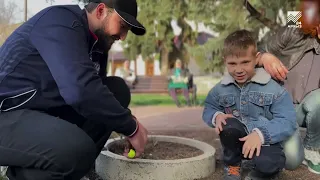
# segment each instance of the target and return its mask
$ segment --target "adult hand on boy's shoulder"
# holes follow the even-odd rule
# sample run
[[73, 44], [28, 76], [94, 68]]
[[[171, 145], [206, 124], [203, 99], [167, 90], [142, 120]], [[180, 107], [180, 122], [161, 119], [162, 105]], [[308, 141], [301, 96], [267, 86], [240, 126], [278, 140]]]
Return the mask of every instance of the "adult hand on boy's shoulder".
[[231, 114], [226, 114], [220, 113], [222, 114], [217, 115], [215, 121], [215, 130], [217, 134], [220, 134], [221, 131], [223, 131], [222, 124], [226, 125], [227, 123], [226, 124], [226, 119], [231, 118], [234, 116]]
[[239, 139], [240, 141], [244, 141], [245, 142], [243, 146], [242, 153], [244, 156], [244, 158], [247, 158], [252, 159], [254, 152], [256, 152], [256, 156], [259, 156], [260, 154], [261, 147], [262, 143], [259, 134], [255, 131], [254, 131], [248, 135], [244, 137]]
[[260, 54], [259, 63], [259, 64], [263, 66], [266, 71], [275, 79], [279, 81], [284, 81], [289, 71], [288, 70], [278, 58], [274, 55], [270, 53], [262, 53], [264, 54]]

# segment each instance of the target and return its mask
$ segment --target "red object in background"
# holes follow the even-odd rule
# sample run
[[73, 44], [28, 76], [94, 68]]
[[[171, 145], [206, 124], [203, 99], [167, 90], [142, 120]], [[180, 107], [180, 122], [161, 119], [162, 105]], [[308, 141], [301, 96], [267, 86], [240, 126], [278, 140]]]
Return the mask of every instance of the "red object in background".
[[313, 37], [317, 35], [317, 32], [316, 27], [319, 26], [320, 22], [320, 0], [304, 0], [301, 2], [300, 9], [302, 12], [301, 23], [303, 32], [306, 34], [309, 34], [313, 36]]

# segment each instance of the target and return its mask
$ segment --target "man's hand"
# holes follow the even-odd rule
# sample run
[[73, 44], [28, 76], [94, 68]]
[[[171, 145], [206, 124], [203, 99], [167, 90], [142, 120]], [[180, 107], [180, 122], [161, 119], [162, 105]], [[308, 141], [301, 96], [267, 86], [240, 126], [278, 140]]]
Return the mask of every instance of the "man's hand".
[[[136, 153], [135, 157], [140, 157], [143, 152], [144, 152], [145, 146], [147, 143], [147, 136], [148, 132], [147, 131], [143, 126], [144, 125], [140, 124], [137, 120], [138, 126], [139, 126], [137, 131], [132, 137], [128, 137], [128, 140], [132, 147], [135, 151]], [[127, 148], [125, 151], [125, 156], [127, 156], [127, 151], [129, 151]]]
[[226, 119], [231, 118], [234, 116], [230, 114], [220, 114], [216, 116], [215, 123], [215, 130], [217, 134], [220, 134], [221, 131], [223, 131], [222, 124], [226, 125], [227, 123], [226, 124]]
[[256, 149], [256, 156], [258, 156], [260, 155], [261, 145], [262, 145], [261, 140], [257, 132], [255, 131], [254, 131], [248, 135], [244, 137], [239, 139], [240, 141], [244, 141], [245, 142], [243, 146], [242, 153], [244, 156], [244, 158], [248, 158], [252, 159], [253, 156]]
[[262, 65], [267, 72], [275, 79], [279, 81], [284, 81], [288, 72], [287, 68], [286, 68], [280, 60], [275, 56], [269, 53], [262, 53], [264, 54], [260, 54], [259, 63], [259, 65]]

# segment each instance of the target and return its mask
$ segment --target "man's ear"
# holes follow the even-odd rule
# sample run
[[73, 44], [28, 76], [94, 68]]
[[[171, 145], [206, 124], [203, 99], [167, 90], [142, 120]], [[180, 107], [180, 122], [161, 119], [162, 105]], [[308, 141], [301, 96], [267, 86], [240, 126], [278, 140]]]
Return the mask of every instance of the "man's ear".
[[95, 12], [97, 19], [102, 20], [100, 19], [104, 19], [106, 15], [106, 11], [107, 7], [104, 3], [102, 3], [98, 4], [98, 5]]

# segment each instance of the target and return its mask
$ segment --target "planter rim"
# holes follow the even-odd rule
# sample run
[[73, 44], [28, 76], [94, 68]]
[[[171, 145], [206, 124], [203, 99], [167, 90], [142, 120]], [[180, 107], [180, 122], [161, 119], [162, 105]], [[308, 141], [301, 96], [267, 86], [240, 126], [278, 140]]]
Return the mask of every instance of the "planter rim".
[[[134, 163], [146, 163], [161, 164], [166, 163], [166, 164], [170, 163], [173, 164], [186, 162], [195, 161], [199, 161], [215, 155], [216, 151], [216, 149], [212, 146], [204, 142], [193, 139], [175, 136], [159, 135], [148, 135], [149, 140], [150, 138], [160, 139], [159, 141], [165, 142], [169, 142], [187, 145], [191, 146], [204, 152], [203, 153], [202, 155], [196, 156], [188, 158], [181, 159], [167, 160], [163, 160], [143, 159], [129, 159], [124, 156], [116, 154], [108, 150], [106, 150], [101, 151], [101, 154], [116, 159]], [[114, 138], [108, 140], [105, 146], [106, 149], [108, 149], [111, 145], [117, 141], [122, 140], [119, 138]], [[176, 140], [176, 143], [175, 141], [173, 142], [169, 140], [171, 140]], [[185, 143], [183, 143], [187, 141], [189, 142], [189, 144]], [[168, 141], [164, 140], [168, 138]]]

